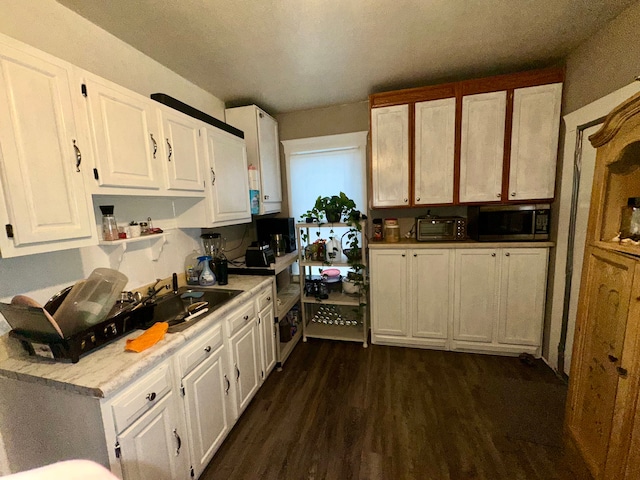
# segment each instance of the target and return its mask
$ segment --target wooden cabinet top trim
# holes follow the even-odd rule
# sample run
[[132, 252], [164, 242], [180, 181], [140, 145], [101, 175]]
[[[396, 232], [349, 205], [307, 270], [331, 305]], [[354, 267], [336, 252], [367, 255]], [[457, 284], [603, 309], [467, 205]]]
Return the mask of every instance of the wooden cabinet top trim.
[[375, 108], [400, 104], [414, 103], [418, 102], [472, 94], [483, 93], [555, 83], [564, 82], [564, 69], [555, 67], [544, 69], [527, 71], [513, 74], [507, 74], [484, 78], [407, 89], [371, 94], [369, 98], [369, 108]]
[[625, 123], [629, 119], [640, 112], [640, 93], [637, 93], [609, 113], [606, 118], [602, 127], [595, 133], [588, 138], [595, 148], [599, 148], [613, 139]]

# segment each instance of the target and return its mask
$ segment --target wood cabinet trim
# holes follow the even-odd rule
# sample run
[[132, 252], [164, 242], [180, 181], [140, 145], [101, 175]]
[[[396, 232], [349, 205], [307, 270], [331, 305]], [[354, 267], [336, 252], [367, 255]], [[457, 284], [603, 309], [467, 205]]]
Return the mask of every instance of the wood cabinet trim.
[[457, 89], [457, 83], [449, 83], [447, 84], [426, 86], [402, 90], [378, 93], [369, 95], [369, 104], [370, 108], [374, 108], [411, 103], [415, 104], [416, 102], [455, 97]]
[[627, 121], [632, 117], [640, 112], [640, 92], [617, 107], [608, 114], [601, 128], [595, 133], [588, 137], [594, 148], [599, 148], [613, 139]]

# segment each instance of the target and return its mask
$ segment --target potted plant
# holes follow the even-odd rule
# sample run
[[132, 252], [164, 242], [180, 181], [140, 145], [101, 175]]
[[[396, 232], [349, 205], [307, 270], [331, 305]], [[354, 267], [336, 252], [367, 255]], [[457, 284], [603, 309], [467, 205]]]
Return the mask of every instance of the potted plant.
[[329, 223], [338, 223], [344, 218], [348, 224], [356, 223], [360, 216], [360, 212], [356, 208], [356, 203], [343, 192], [338, 195], [328, 196], [323, 197], [321, 195], [317, 198], [313, 207], [301, 216], [302, 220], [312, 219], [322, 224], [324, 219]]

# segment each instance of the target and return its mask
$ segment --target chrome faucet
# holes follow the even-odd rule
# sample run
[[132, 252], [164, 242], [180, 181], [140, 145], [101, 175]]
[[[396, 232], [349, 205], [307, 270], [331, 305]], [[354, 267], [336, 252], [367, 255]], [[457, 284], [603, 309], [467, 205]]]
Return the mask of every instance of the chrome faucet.
[[162, 282], [162, 279], [156, 279], [156, 283], [151, 287], [148, 289], [146, 301], [150, 301], [151, 300], [161, 292], [162, 290], [171, 288], [172, 287], [168, 284], [163, 285], [158, 288], [156, 288], [159, 283]]

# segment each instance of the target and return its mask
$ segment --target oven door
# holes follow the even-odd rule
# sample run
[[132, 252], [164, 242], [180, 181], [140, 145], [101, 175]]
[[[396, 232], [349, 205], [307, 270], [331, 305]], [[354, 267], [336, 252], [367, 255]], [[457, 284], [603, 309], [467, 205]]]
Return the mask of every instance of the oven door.
[[453, 240], [455, 237], [457, 222], [452, 219], [417, 219], [416, 239], [419, 241], [434, 241]]

